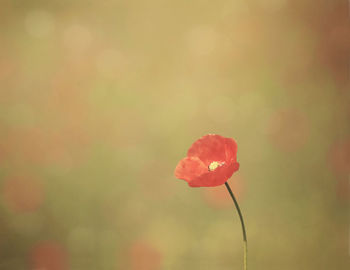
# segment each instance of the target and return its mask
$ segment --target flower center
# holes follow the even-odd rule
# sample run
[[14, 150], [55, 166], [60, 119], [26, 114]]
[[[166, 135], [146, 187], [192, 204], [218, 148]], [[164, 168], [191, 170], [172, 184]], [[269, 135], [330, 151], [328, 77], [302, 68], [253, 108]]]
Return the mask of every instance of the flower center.
[[225, 162], [219, 162], [215, 161], [211, 163], [208, 167], [209, 172], [210, 171], [213, 171], [219, 167], [223, 165], [224, 165]]

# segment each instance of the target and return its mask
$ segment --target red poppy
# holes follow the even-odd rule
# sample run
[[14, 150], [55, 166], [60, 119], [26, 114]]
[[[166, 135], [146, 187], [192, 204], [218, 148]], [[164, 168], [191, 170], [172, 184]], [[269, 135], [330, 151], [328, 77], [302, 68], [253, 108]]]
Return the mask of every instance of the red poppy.
[[192, 187], [212, 187], [224, 184], [233, 174], [233, 173], [239, 169], [239, 164], [236, 157], [237, 151], [237, 143], [231, 138], [226, 138], [219, 135], [211, 134], [204, 136], [193, 143], [189, 150], [188, 149], [187, 157], [181, 160], [176, 167], [175, 171], [175, 175], [177, 178], [185, 180]]

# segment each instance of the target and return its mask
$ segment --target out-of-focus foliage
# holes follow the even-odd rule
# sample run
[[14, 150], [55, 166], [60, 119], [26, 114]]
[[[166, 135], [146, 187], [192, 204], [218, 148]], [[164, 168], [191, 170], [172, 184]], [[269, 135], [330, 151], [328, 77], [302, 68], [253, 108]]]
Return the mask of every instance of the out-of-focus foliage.
[[242, 269], [242, 248], [240, 223], [224, 187], [193, 189], [173, 176], [174, 167], [194, 140], [207, 133], [216, 133], [237, 139], [240, 170], [230, 181], [239, 200], [246, 220], [249, 243], [249, 269], [272, 269], [344, 270], [349, 268], [349, 224], [348, 215], [350, 162], [349, 55], [350, 39], [348, 5], [347, 0], [303, 0], [137, 1], [133, 0], [83, 1], [47, 1], [1, 0], [0, 4], [0, 270], [36, 269], [57, 270], [66, 269], [181, 270], [186, 269], [217, 270]]

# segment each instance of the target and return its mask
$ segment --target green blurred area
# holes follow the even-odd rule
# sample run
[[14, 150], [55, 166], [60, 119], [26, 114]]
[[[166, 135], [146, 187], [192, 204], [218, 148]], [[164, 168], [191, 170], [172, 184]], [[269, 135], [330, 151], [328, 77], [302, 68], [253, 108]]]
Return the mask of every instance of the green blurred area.
[[109, 0], [105, 1], [39, 1], [1, 0], [0, 17], [0, 270], [120, 269], [141, 270], [214, 269], [218, 270], [241, 269], [243, 252], [239, 219], [224, 188], [191, 188], [173, 176], [175, 166], [193, 142], [204, 134], [213, 133], [235, 138], [238, 144], [238, 157], [241, 167], [230, 181], [239, 200], [246, 221], [249, 245], [249, 269], [317, 270], [330, 269], [344, 270], [349, 268], [349, 184], [350, 162], [349, 56], [350, 40], [348, 5], [347, 0], [319, 1], [304, 0], [136, 1]]

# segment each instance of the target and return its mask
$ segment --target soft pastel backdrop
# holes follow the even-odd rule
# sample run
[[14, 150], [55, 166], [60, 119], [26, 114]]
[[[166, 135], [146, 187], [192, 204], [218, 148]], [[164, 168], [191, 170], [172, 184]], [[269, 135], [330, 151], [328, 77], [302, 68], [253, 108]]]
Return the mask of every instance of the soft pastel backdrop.
[[0, 270], [95, 270], [208, 270], [242, 269], [242, 242], [240, 223], [224, 187], [195, 189], [173, 176], [174, 168], [194, 140], [207, 133], [216, 133], [237, 139], [240, 169], [230, 181], [241, 205], [246, 220], [249, 244], [249, 269], [318, 270], [349, 270], [349, 206], [350, 138], [349, 50], [350, 46], [349, 7], [347, 0], [242, 0], [194, 1], [76, 0], [0, 0]]

